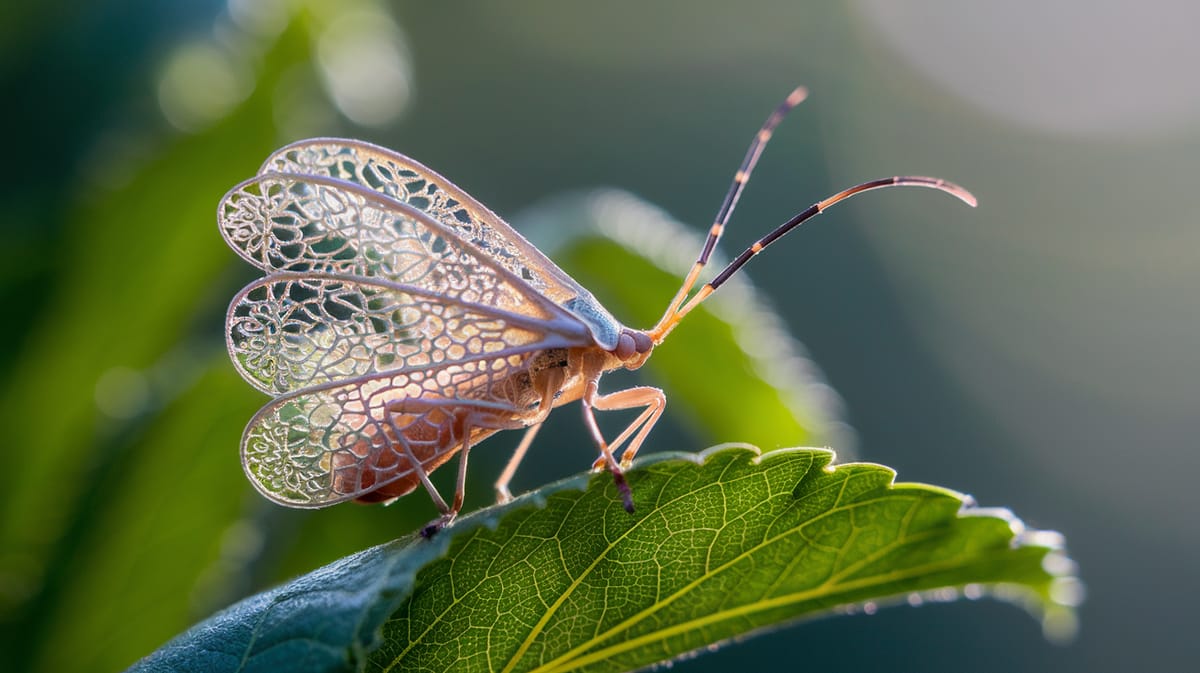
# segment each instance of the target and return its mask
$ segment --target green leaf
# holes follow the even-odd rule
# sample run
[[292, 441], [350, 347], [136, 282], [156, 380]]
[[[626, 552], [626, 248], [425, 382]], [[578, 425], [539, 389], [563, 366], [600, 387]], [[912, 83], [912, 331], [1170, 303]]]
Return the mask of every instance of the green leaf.
[[380, 646], [378, 627], [409, 592], [416, 571], [435, 554], [444, 551], [450, 536], [420, 546], [409, 540], [376, 547], [345, 558], [273, 590], [245, 600], [221, 612], [183, 634], [130, 669], [136, 671], [322, 671], [354, 670], [354, 662], [363, 660], [366, 652]]
[[[845, 452], [853, 446], [851, 434], [841, 417], [839, 398], [744, 273], [738, 274], [684, 321], [647, 361], [644, 370], [668, 391], [673, 408], [685, 413], [688, 427], [700, 429], [706, 441], [740, 441], [767, 447], [806, 445], [838, 446]], [[608, 189], [553, 198], [515, 218], [519, 227], [621, 321], [636, 328], [649, 328], [659, 320], [700, 251], [704, 240], [657, 208], [625, 192]], [[724, 266], [719, 254], [714, 256], [712, 268]]]
[[1059, 632], [1073, 623], [1074, 578], [1057, 533], [1028, 532], [1005, 510], [973, 509], [961, 495], [931, 486], [893, 483], [893, 471], [871, 463], [830, 466], [833, 453], [816, 449], [787, 449], [762, 454], [748, 447], [719, 447], [697, 455], [661, 454], [643, 460], [628, 474], [638, 510], [626, 514], [608, 474], [576, 477], [467, 517], [429, 541], [411, 537], [362, 552], [232, 608], [189, 631], [141, 663], [135, 670], [195, 670], [272, 669], [287, 661], [289, 670], [354, 670], [365, 663], [373, 670], [536, 671], [621, 671], [642, 668], [722, 642], [810, 617], [883, 602], [989, 594], [1020, 602]]
[[96, 504], [87, 528], [76, 533], [71, 561], [64, 567], [59, 582], [62, 601], [47, 617], [48, 628], [31, 670], [70, 672], [85, 662], [93, 670], [119, 670], [153, 647], [211, 612], [248, 593], [236, 580], [256, 556], [259, 545], [270, 540], [250, 515], [262, 501], [250, 488], [236, 462], [236, 449], [247, 402], [254, 404], [259, 396], [227, 364], [225, 353], [212, 353], [199, 361], [212, 363], [195, 385], [151, 420], [120, 457], [102, 505]]
[[[308, 54], [308, 37], [296, 21], [261, 58], [262, 68], [256, 91], [240, 108], [202, 134], [177, 137], [136, 171], [125, 187], [97, 193], [71, 216], [66, 241], [53, 252], [58, 286], [38, 289], [45, 311], [30, 331], [11, 375], [0, 383], [0, 420], [10, 447], [33, 447], [0, 473], [0, 574], [22, 589], [10, 606], [8, 591], [0, 592], [0, 609], [39, 609], [28, 605], [47, 599], [37, 593], [58, 582], [54, 543], [82, 516], [90, 516], [90, 509], [80, 505], [90, 487], [87, 467], [112, 459], [97, 448], [100, 436], [125, 419], [99, 418], [97, 399], [121, 395], [99, 392], [98, 383], [115, 371], [133, 371], [135, 380], [151, 380], [170, 350], [185, 338], [202, 297], [211, 296], [216, 271], [235, 263], [212, 224], [215, 204], [224, 190], [255, 166], [275, 144], [272, 94], [278, 81]], [[174, 392], [175, 380], [145, 390], [148, 407]], [[47, 576], [38, 576], [38, 567], [52, 568]], [[212, 295], [213, 305], [227, 300]], [[128, 158], [129, 148], [116, 154]]]

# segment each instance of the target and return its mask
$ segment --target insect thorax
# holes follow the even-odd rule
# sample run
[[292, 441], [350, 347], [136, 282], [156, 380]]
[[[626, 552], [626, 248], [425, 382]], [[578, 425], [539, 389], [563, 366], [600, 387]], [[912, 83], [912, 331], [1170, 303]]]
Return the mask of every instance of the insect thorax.
[[564, 348], [552, 348], [535, 352], [529, 359], [528, 369], [530, 373], [534, 374], [551, 369], [566, 368], [569, 362], [568, 353], [568, 349]]

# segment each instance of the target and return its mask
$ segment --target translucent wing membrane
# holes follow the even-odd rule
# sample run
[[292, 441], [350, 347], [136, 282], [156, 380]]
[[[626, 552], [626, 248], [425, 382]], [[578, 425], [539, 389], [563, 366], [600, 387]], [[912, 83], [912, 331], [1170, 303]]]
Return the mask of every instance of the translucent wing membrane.
[[[436, 277], [447, 287], [456, 280], [464, 283], [469, 275], [491, 279], [494, 286], [512, 274], [497, 271], [502, 265], [460, 239], [453, 231], [424, 212], [348, 182], [318, 176], [280, 173], [258, 176], [234, 188], [224, 197], [220, 209], [221, 229], [228, 243], [247, 260], [264, 270], [305, 271], [380, 276], [401, 282], [416, 283], [433, 278], [436, 267], [446, 270]], [[511, 290], [507, 299], [515, 300]]]
[[522, 353], [533, 350], [587, 345], [591, 337], [584, 328], [564, 315], [536, 318], [376, 278], [306, 273], [278, 273], [250, 284], [235, 297], [227, 317], [227, 338], [230, 355], [244, 378], [263, 391], [278, 395], [326, 383], [386, 372], [407, 372], [488, 357]]
[[226, 194], [218, 209], [223, 238], [244, 258], [263, 270], [351, 274], [384, 278], [422, 288], [433, 294], [528, 314], [544, 320], [561, 313], [555, 306], [564, 308], [587, 326], [598, 344], [606, 348], [615, 347], [620, 325], [583, 288], [559, 286], [559, 301], [554, 301], [502, 262], [460, 237], [457, 230], [434, 219], [428, 213], [357, 184], [324, 176], [271, 172], [243, 182]]
[[428, 215], [551, 301], [568, 309], [589, 326], [600, 345], [608, 349], [614, 348], [621, 325], [588, 292], [494, 213], [440, 175], [416, 161], [385, 148], [355, 140], [320, 138], [300, 141], [280, 149], [267, 159], [260, 170], [260, 176], [283, 173], [332, 178], [372, 190]]
[[[279, 397], [257, 413], [243, 436], [243, 465], [252, 482], [268, 497], [291, 506], [318, 507], [349, 499], [384, 500], [402, 495], [416, 486], [420, 477], [454, 455], [468, 438], [473, 442], [500, 429], [521, 426], [524, 417], [542, 402], [527, 370], [528, 360], [539, 351], [596, 345], [595, 329], [570, 310], [540, 293], [534, 281], [547, 285], [557, 276], [523, 271], [513, 256], [493, 255], [503, 240], [485, 248], [461, 234], [473, 215], [454, 215], [461, 220], [452, 226], [437, 219], [451, 213], [454, 199], [432, 186], [425, 187], [426, 203], [415, 199], [416, 188], [348, 181], [340, 174], [265, 173], [236, 186], [220, 202], [219, 221], [224, 238], [240, 255], [268, 273], [236, 295], [227, 316], [227, 344], [242, 377], [261, 390]], [[560, 283], [554, 286], [567, 306], [593, 301], [589, 294]], [[423, 209], [440, 203], [437, 217]]]
[[473, 443], [504, 427], [520, 427], [516, 413], [539, 401], [523, 372], [529, 354], [513, 354], [408, 372], [366, 377], [281, 397], [261, 409], [248, 425], [242, 441], [243, 467], [260, 491], [277, 502], [296, 507], [320, 507], [370, 494], [373, 500], [384, 500], [405, 494], [417, 486], [418, 479], [413, 468], [414, 459], [427, 473], [454, 455], [469, 432]]
[[267, 159], [259, 174], [284, 173], [331, 177], [373, 190], [426, 213], [435, 220], [452, 229], [455, 234], [559, 304], [585, 291], [518, 233], [491, 211], [434, 171], [409, 158], [384, 148], [360, 141], [333, 139], [310, 139], [284, 147]]

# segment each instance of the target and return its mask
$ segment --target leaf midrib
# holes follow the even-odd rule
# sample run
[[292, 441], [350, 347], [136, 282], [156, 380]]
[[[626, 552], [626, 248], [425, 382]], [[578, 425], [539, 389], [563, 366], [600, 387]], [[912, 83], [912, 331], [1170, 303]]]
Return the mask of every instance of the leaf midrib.
[[[741, 561], [794, 533], [804, 536], [802, 527], [790, 528], [778, 535], [763, 540], [756, 546], [732, 558], [720, 566], [709, 571], [681, 588], [668, 597], [655, 601], [653, 605], [617, 624], [599, 635], [540, 666], [533, 671], [552, 671], [559, 662], [566, 661], [577, 654], [585, 651], [615, 634], [628, 629], [659, 611]], [[900, 545], [921, 540], [935, 532], [931, 530], [923, 534], [903, 537], [833, 574], [819, 585], [805, 592], [815, 594], [836, 584], [837, 579], [890, 552]], [[806, 526], [836, 512], [849, 511], [861, 505], [871, 504], [885, 498], [874, 498], [866, 500], [835, 507], [805, 522]], [[668, 629], [645, 635], [652, 638], [657, 632], [663, 638], [674, 630]], [[741, 607], [746, 608], [771, 601], [767, 599]], [[736, 611], [729, 611], [730, 616], [736, 616]], [[690, 622], [698, 625], [704, 620]], [[904, 518], [909, 518], [911, 511]]]
[[[791, 527], [777, 535], [767, 538], [689, 583], [671, 595], [583, 644], [538, 667], [535, 671], [561, 670], [554, 667], [617, 633], [646, 619], [730, 567], [794, 533], [803, 535], [803, 529], [828, 517], [894, 498], [899, 495], [893, 488], [885, 488], [879, 496], [836, 505], [805, 521], [802, 527]], [[610, 542], [606, 547], [560, 594], [530, 631], [500, 673], [511, 673], [555, 614], [602, 561], [631, 534], [651, 518], [642, 518]], [[905, 537], [899, 539], [833, 574], [818, 586], [806, 592], [755, 603], [711, 615], [733, 617], [787, 604], [791, 601], [802, 601], [828, 589], [836, 580], [904, 543], [910, 543], [923, 537]], [[459, 599], [451, 602], [439, 616], [431, 620], [427, 628], [396, 655], [384, 670], [391, 671], [410, 652], [447, 612], [464, 599]], [[840, 490], [834, 501], [841, 501], [850, 482], [856, 475], [849, 475], [837, 483], [815, 489], [813, 494], [833, 488]], [[677, 627], [662, 631], [657, 631], [625, 643], [649, 642], [678, 632]], [[696, 495], [694, 491], [685, 491], [674, 498], [656, 504], [656, 508], [666, 507]], [[596, 653], [618, 654], [627, 649], [618, 644], [584, 657], [584, 662], [592, 661]], [[711, 618], [686, 622], [688, 628], [713, 622]], [[889, 575], [871, 577], [861, 583], [864, 587]], [[906, 530], [914, 509], [905, 514], [902, 530]], [[854, 589], [858, 584], [840, 586], [844, 590]], [[722, 476], [734, 466], [726, 465], [722, 471]], [[723, 484], [718, 478], [711, 486]], [[576, 500], [571, 503], [572, 510], [580, 501]], [[806, 474], [819, 467], [811, 466]]]

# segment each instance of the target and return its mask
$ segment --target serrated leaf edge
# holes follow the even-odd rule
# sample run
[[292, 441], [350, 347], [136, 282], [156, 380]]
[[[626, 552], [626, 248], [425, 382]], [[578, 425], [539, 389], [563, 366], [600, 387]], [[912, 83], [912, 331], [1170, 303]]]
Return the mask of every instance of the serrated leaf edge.
[[[792, 447], [764, 451], [747, 443], [724, 443], [695, 453], [681, 452], [665, 452], [648, 455], [637, 460], [629, 472], [666, 462], [684, 461], [702, 465], [720, 452], [742, 450], [754, 453], [749, 462], [755, 466], [797, 452], [811, 452], [825, 457], [817, 457], [813, 467], [830, 474], [845, 468], [866, 467], [880, 470], [890, 475], [886, 490], [892, 491], [912, 488], [941, 494], [959, 501], [960, 505], [955, 517], [988, 517], [1004, 521], [1012, 533], [1010, 548], [1033, 546], [1043, 547], [1067, 562], [1054, 570], [1046, 569], [1055, 579], [1079, 583], [1073, 576], [1074, 563], [1066, 556], [1063, 536], [1055, 531], [1028, 530], [1023, 522], [1006, 507], [979, 507], [971, 496], [948, 488], [915, 482], [895, 482], [896, 473], [892, 468], [876, 463], [861, 461], [836, 464], [836, 452], [828, 448]], [[1078, 628], [1074, 613], [1075, 601], [1056, 602], [1052, 594], [1044, 596], [1023, 585], [1008, 583], [977, 583], [962, 588], [948, 587], [846, 604], [832, 608], [833, 612], [874, 611], [878, 606], [902, 603], [947, 602], [964, 596], [972, 600], [984, 597], [991, 597], [1020, 606], [1040, 621], [1047, 638], [1054, 641], [1069, 640]], [[485, 508], [465, 517], [443, 532], [463, 533], [481, 525], [496, 530], [504, 515], [525, 505], [545, 507], [547, 495], [570, 489], [586, 490], [594, 479], [606, 473], [600, 471], [585, 475], [575, 475], [522, 495], [508, 503]], [[586, 650], [586, 645], [576, 648], [533, 670], [540, 673], [568, 670], [613, 656], [620, 649], [659, 639], [661, 631], [595, 651], [578, 660], [570, 657]], [[750, 612], [776, 607], [775, 602], [795, 602], [795, 595], [742, 608]], [[821, 615], [809, 615], [751, 632], [760, 633], [816, 618]], [[697, 627], [695, 620], [674, 628], [682, 630]], [[520, 661], [522, 651], [517, 652], [505, 671]], [[704, 648], [681, 654], [678, 658], [688, 657]], [[557, 667], [559, 663], [570, 663], [567, 668]], [[752, 634], [743, 634], [729, 640], [736, 640]]]

